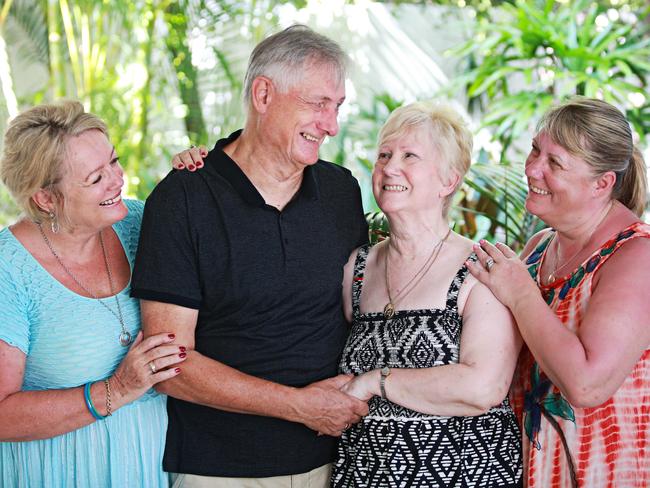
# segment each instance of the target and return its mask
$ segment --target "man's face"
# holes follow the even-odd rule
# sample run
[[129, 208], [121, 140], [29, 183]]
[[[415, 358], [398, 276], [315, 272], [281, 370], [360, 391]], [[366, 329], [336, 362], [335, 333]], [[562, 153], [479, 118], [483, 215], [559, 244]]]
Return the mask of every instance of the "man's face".
[[322, 64], [310, 64], [303, 72], [298, 83], [285, 93], [280, 93], [274, 86], [274, 94], [263, 121], [264, 126], [263, 131], [268, 137], [271, 151], [283, 160], [298, 166], [313, 165], [318, 159], [318, 151], [326, 136], [335, 136], [338, 132], [338, 111], [345, 98], [345, 90], [344, 83], [330, 66]]

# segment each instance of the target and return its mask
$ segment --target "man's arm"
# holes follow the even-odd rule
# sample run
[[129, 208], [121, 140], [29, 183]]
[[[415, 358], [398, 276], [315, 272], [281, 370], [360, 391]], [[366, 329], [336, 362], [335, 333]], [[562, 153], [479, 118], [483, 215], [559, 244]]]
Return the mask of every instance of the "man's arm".
[[316, 431], [338, 437], [348, 424], [357, 423], [368, 411], [367, 404], [338, 390], [350, 380], [348, 376], [342, 375], [314, 383], [302, 388], [290, 387], [248, 375], [195, 351], [194, 339], [198, 310], [160, 302], [141, 300], [141, 311], [145, 337], [161, 332], [171, 332], [176, 334], [176, 341], [187, 346], [187, 358], [181, 368], [181, 374], [169, 380], [157, 384], [155, 389], [172, 397], [226, 411], [274, 417], [303, 424]]

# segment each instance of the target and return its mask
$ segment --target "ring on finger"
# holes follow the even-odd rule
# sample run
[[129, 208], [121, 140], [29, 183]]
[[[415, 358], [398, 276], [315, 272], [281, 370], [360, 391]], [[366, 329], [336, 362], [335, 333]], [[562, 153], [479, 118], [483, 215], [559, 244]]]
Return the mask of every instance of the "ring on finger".
[[489, 257], [486, 262], [486, 266], [485, 264], [487, 270], [490, 271], [492, 267], [495, 263], [494, 259], [491, 257]]
[[150, 369], [153, 375], [157, 373], [157, 369], [155, 365], [153, 360], [148, 363]]

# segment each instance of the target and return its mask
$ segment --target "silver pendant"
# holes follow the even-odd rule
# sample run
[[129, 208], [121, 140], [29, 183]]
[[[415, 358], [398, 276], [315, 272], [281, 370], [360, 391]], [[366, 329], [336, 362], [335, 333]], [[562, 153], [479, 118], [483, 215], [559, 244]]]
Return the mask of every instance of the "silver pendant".
[[394, 305], [390, 302], [388, 302], [384, 308], [383, 313], [386, 319], [389, 319], [393, 317], [395, 313], [395, 309]]
[[126, 330], [121, 333], [119, 337], [119, 341], [122, 346], [126, 347], [130, 345], [132, 341], [132, 335]]

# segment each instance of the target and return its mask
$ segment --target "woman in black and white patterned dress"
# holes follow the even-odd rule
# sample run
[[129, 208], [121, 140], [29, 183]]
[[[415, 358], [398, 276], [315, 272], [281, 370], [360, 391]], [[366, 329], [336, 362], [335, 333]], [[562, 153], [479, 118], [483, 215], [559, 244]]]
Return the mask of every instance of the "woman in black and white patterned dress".
[[447, 211], [452, 197], [470, 165], [472, 138], [460, 117], [448, 107], [417, 102], [394, 111], [380, 133], [379, 152], [373, 175], [373, 193], [390, 223], [391, 237], [373, 247], [366, 246], [355, 251], [346, 266], [344, 284], [344, 307], [352, 329], [341, 360], [340, 371], [356, 375], [343, 390], [369, 402], [370, 413], [362, 421], [343, 432], [331, 482], [337, 487], [520, 487], [522, 475], [520, 436], [514, 415], [506, 398], [522, 341], [508, 311], [488, 289], [469, 275], [465, 263], [471, 255], [473, 242], [449, 230]]

